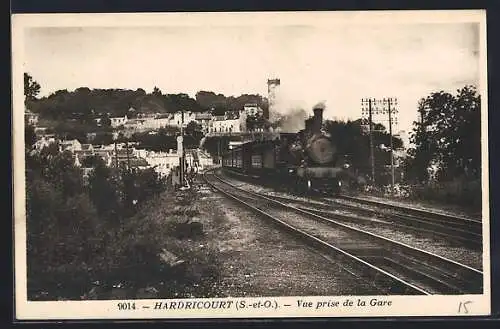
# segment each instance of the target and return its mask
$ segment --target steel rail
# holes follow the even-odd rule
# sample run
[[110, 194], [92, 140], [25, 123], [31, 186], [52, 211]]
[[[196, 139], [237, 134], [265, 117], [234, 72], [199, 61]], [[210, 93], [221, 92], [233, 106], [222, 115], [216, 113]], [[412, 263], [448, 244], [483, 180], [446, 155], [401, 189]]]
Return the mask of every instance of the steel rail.
[[457, 287], [460, 291], [469, 292], [474, 292], [479, 293], [482, 288], [483, 275], [482, 271], [429, 252], [421, 249], [415, 248], [400, 242], [392, 240], [382, 236], [356, 228], [316, 214], [310, 211], [303, 210], [293, 206], [288, 205], [261, 194], [250, 191], [243, 190], [213, 174], [218, 180], [234, 188], [259, 198], [278, 204], [284, 208], [293, 209], [295, 212], [315, 218], [322, 221], [325, 221], [348, 230], [353, 231], [370, 239], [374, 239], [385, 245], [390, 250], [397, 250], [405, 254], [409, 254], [418, 259], [421, 265], [426, 265], [429, 269], [438, 271], [446, 269], [445, 273], [455, 279], [460, 280], [466, 283], [465, 289]]

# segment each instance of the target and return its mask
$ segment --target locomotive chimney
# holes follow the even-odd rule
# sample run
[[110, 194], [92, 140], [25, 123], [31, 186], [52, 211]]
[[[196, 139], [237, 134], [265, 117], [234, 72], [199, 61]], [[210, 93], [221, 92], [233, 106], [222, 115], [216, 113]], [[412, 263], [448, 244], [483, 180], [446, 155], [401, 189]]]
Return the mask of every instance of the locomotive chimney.
[[312, 110], [314, 111], [313, 124], [312, 129], [314, 133], [320, 133], [322, 127], [323, 117], [323, 108], [321, 107], [316, 107]]

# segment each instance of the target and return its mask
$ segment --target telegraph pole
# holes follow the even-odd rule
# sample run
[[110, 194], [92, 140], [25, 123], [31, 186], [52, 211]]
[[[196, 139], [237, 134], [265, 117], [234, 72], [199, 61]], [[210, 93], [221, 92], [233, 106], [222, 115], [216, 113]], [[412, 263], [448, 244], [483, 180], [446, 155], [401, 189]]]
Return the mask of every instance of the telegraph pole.
[[217, 142], [217, 161], [219, 166], [221, 163], [220, 155], [221, 151], [220, 149], [221, 147], [220, 137], [219, 139], [218, 137]]
[[184, 159], [184, 146], [183, 148], [184, 131], [183, 127], [184, 121], [184, 111], [185, 110], [181, 109], [181, 125], [179, 143], [178, 147], [180, 148], [179, 152], [180, 170], [180, 182], [179, 182], [181, 186], [184, 186], [184, 164], [185, 166]]
[[389, 125], [390, 143], [390, 147], [391, 167], [391, 188], [393, 192], [394, 190], [395, 179], [394, 166], [393, 143], [392, 124], [392, 115], [391, 102], [394, 101], [392, 98], [388, 98], [387, 101], [389, 120]]
[[374, 155], [373, 134], [373, 128], [372, 107], [372, 100], [373, 99], [369, 98], [368, 102], [369, 108], [368, 106], [369, 112], [369, 130], [370, 150], [370, 157], [371, 165], [372, 179], [374, 185], [375, 183], [375, 160]]
[[375, 102], [375, 99], [369, 98], [365, 99], [362, 99], [362, 116], [366, 115], [365, 114], [365, 109], [367, 109], [363, 106], [368, 106], [367, 111], [368, 109], [368, 119], [369, 135], [370, 151], [370, 155], [371, 173], [372, 183], [375, 183], [375, 160], [374, 156], [373, 133], [373, 119], [372, 112], [373, 106]]
[[114, 142], [115, 158], [115, 166], [118, 173], [118, 160], [117, 145], [116, 138], [114, 138]]
[[128, 144], [128, 140], [126, 140], [126, 146], [127, 162], [127, 167], [129, 168], [127, 168], [129, 172], [131, 171], [130, 162], [129, 148]]
[[[393, 144], [393, 135], [392, 128], [394, 121], [398, 120], [393, 117], [397, 112], [397, 98], [389, 98], [379, 99], [370, 98], [366, 99], [362, 99], [362, 115], [364, 116], [368, 114], [368, 119], [370, 143], [370, 157], [373, 183], [375, 183], [375, 165], [374, 156], [373, 133], [374, 132], [373, 125], [373, 110], [376, 106], [376, 115], [388, 113], [388, 119], [390, 139], [390, 147], [391, 169], [391, 186], [393, 190], [395, 183], [395, 176]], [[380, 105], [382, 105], [382, 109], [377, 108]], [[385, 121], [386, 119], [379, 120], [380, 121]], [[368, 113], [365, 112], [367, 110]]]

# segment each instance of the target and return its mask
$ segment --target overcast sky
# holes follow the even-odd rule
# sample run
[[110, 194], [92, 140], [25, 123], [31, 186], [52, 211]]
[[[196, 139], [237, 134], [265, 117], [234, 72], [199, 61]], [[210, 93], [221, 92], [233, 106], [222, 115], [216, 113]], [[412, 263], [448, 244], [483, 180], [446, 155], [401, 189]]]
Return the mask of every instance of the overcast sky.
[[319, 101], [326, 101], [325, 118], [358, 118], [361, 112], [360, 101], [362, 97], [398, 97], [400, 104], [400, 129], [410, 130], [411, 123], [416, 117], [416, 105], [419, 99], [434, 91], [444, 90], [453, 92], [467, 84], [479, 85], [479, 24], [422, 24], [358, 26], [338, 25], [330, 27], [309, 25], [291, 26], [236, 26], [232, 27], [202, 26], [135, 27], [33, 28], [25, 32], [25, 68], [42, 86], [41, 97], [60, 89], [73, 90], [77, 87], [143, 89], [149, 92], [157, 85], [164, 93], [187, 93], [192, 96], [201, 89], [235, 96], [245, 93], [257, 93], [267, 96], [267, 78], [281, 78], [280, 103], [283, 112], [292, 107], [303, 106], [306, 110]]

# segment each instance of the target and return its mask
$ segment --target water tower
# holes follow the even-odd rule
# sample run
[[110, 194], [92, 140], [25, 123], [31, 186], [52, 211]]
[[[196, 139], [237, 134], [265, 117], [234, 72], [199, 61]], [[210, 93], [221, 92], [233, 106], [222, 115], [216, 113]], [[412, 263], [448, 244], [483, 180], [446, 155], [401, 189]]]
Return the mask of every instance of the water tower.
[[277, 93], [279, 90], [280, 83], [280, 79], [274, 78], [276, 79], [268, 79], [267, 83], [268, 87], [268, 93], [269, 111], [268, 111], [270, 118], [272, 114], [274, 114], [278, 112], [276, 108], [275, 109], [276, 103], [276, 97]]

